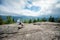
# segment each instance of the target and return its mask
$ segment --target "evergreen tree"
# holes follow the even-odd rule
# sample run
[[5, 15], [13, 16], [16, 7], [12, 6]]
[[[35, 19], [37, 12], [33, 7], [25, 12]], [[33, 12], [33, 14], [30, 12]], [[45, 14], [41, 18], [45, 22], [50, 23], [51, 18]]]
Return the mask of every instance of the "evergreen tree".
[[38, 17], [37, 22], [40, 22], [40, 19]]
[[14, 21], [14, 20], [11, 16], [7, 16], [7, 24], [15, 22]]
[[45, 17], [41, 19], [42, 22], [46, 22], [47, 21]]
[[48, 21], [51, 22], [55, 22], [54, 17], [50, 16]]
[[13, 19], [12, 17], [13, 23], [15, 23], [14, 17]]
[[60, 18], [58, 18], [57, 22], [59, 22], [60, 24]]
[[1, 16], [0, 17], [0, 25], [4, 24], [3, 23], [3, 20]]
[[32, 23], [32, 20], [30, 18], [29, 23]]
[[34, 18], [33, 23], [37, 22], [36, 18], [35, 20]]

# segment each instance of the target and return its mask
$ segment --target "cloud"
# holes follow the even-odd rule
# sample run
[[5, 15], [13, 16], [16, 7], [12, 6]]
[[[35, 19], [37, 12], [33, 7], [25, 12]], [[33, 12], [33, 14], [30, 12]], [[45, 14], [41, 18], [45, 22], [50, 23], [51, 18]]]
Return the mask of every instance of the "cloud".
[[[8, 14], [12, 13], [20, 15], [33, 16], [38, 16], [47, 15], [54, 14], [52, 15], [58, 14], [59, 16], [60, 12], [60, 0], [0, 0], [0, 11], [7, 12]], [[3, 12], [2, 14], [4, 14]], [[7, 15], [7, 14], [6, 13], [6, 15]]]

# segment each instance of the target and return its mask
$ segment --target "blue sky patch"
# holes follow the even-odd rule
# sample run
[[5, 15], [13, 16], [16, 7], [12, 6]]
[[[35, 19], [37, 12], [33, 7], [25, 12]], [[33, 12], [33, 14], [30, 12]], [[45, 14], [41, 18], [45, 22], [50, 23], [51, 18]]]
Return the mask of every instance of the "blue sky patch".
[[2, 4], [2, 0], [0, 0], [0, 6]]
[[40, 7], [36, 6], [29, 7], [25, 6], [25, 9], [32, 11], [37, 12], [40, 10]]
[[40, 7], [36, 6], [32, 6], [31, 9], [32, 11], [36, 11], [36, 12], [40, 10]]
[[30, 0], [26, 2], [30, 3], [28, 4], [32, 4], [32, 0]]

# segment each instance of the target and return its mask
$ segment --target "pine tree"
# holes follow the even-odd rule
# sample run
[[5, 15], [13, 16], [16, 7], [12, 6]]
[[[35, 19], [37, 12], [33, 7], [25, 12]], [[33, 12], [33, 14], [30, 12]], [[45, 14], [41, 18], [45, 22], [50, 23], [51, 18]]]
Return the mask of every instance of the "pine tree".
[[15, 23], [14, 17], [13, 19], [12, 17], [13, 23]]
[[29, 23], [32, 23], [32, 20], [30, 18]]
[[51, 22], [55, 22], [54, 17], [50, 16], [48, 21]]
[[7, 16], [7, 24], [15, 22], [14, 21], [14, 20], [11, 16]]
[[34, 18], [33, 23], [37, 22], [36, 18], [35, 20]]
[[60, 24], [60, 18], [58, 18], [57, 22], [59, 22]]
[[40, 22], [40, 19], [38, 17], [37, 22]]
[[4, 24], [3, 23], [3, 20], [1, 16], [0, 17], [0, 25]]
[[41, 19], [42, 22], [46, 22], [47, 21], [45, 17]]

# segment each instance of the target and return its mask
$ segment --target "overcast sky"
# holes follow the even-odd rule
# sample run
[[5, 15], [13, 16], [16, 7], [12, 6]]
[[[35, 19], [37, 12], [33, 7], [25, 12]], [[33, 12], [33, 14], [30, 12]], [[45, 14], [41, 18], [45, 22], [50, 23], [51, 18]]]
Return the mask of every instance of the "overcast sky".
[[[12, 15], [22, 15], [31, 16], [35, 16], [48, 15], [52, 14], [53, 15], [59, 15], [60, 13], [60, 0], [0, 0], [0, 15], [5, 15], [3, 14], [7, 15], [9, 14]], [[6, 13], [7, 13], [8, 14], [6, 14]]]

